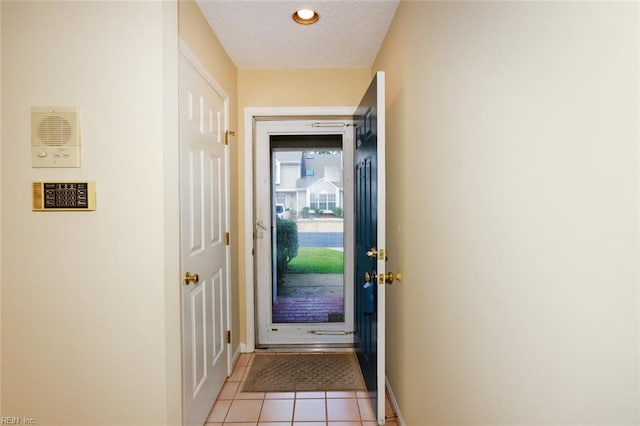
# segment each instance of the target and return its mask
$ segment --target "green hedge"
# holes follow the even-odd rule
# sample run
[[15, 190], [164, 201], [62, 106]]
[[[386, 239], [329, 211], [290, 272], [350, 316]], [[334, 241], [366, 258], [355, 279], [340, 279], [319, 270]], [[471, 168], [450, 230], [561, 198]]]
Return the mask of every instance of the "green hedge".
[[297, 256], [298, 250], [298, 235], [297, 226], [295, 222], [291, 220], [285, 220], [277, 218], [276, 221], [276, 231], [277, 239], [276, 243], [277, 253], [277, 276], [278, 284], [282, 283], [287, 270], [288, 263]]

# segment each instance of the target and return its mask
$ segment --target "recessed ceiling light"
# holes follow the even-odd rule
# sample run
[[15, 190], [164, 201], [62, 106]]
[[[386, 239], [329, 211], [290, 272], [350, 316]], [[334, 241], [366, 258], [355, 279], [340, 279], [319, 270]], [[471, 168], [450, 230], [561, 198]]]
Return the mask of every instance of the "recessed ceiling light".
[[318, 21], [319, 15], [314, 10], [308, 9], [300, 9], [293, 14], [293, 20], [300, 24], [307, 25], [312, 24]]

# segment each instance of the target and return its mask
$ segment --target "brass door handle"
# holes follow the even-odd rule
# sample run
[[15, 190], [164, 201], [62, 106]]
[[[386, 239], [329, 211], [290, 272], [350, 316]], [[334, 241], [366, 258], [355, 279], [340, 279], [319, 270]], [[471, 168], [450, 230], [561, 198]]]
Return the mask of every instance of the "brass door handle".
[[183, 278], [185, 286], [186, 285], [192, 284], [190, 283], [197, 284], [199, 281], [199, 274], [195, 273], [186, 272]]
[[370, 258], [376, 259], [377, 257], [377, 250], [375, 246], [368, 251], [367, 252], [367, 256]]
[[389, 273], [379, 275], [378, 278], [378, 284], [383, 285], [381, 284], [386, 284], [390, 285], [395, 281], [393, 280], [401, 281], [402, 279], [402, 273], [398, 272], [394, 274], [393, 272], [389, 272]]

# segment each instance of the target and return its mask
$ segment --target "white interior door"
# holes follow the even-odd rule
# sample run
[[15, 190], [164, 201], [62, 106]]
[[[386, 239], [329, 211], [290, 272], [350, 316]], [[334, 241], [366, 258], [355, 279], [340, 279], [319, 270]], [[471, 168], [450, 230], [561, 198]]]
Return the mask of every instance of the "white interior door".
[[182, 315], [183, 395], [183, 424], [202, 426], [227, 376], [229, 352], [227, 341], [228, 317], [228, 248], [225, 244], [225, 234], [227, 227], [227, 173], [228, 155], [224, 140], [224, 132], [227, 121], [226, 100], [208, 82], [189, 60], [180, 55], [180, 184], [181, 223]]

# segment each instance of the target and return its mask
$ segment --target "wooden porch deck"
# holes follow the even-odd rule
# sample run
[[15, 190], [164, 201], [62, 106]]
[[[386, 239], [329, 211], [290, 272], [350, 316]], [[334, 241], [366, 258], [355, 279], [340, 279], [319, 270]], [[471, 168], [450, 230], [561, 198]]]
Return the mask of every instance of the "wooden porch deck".
[[340, 322], [344, 321], [344, 299], [341, 297], [295, 297], [279, 296], [272, 308], [272, 317], [274, 323], [305, 323], [328, 322]]

